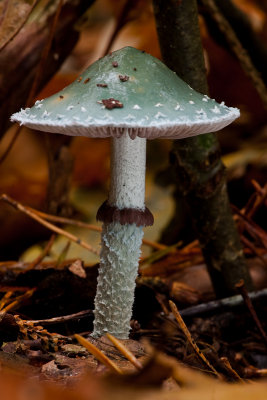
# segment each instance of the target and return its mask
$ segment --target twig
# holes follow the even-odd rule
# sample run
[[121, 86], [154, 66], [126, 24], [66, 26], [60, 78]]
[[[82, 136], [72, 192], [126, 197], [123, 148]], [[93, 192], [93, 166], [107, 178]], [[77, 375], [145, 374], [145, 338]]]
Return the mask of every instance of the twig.
[[74, 336], [80, 344], [84, 347], [99, 361], [107, 367], [114, 372], [118, 374], [123, 374], [122, 370], [112, 361], [102, 352], [95, 346], [87, 340], [81, 336], [77, 334], [74, 335]]
[[162, 309], [163, 313], [167, 316], [169, 315], [169, 311], [164, 302], [165, 295], [164, 297], [164, 295], [160, 293], [157, 293], [156, 292], [155, 297]]
[[[44, 47], [41, 56], [36, 72], [26, 103], [25, 107], [31, 106], [35, 96], [37, 88], [39, 84], [48, 55], [51, 48], [53, 39], [55, 32], [56, 27], [60, 13], [63, 4], [63, 0], [59, 0], [59, 3], [56, 12], [52, 21], [51, 27]], [[21, 132], [22, 128], [21, 126], [17, 126], [12, 138], [7, 148], [0, 158], [0, 165], [3, 163], [9, 154]]]
[[9, 291], [1, 298], [0, 303], [0, 312], [9, 301], [10, 303], [10, 297], [11, 297], [13, 293], [12, 291]]
[[4, 312], [7, 312], [15, 309], [24, 301], [28, 299], [32, 296], [36, 289], [34, 288], [33, 288], [29, 290], [22, 295], [17, 297], [14, 301], [11, 302], [5, 307], [0, 311]]
[[151, 264], [161, 259], [166, 256], [170, 253], [174, 253], [177, 252], [177, 247], [181, 245], [182, 242], [177, 242], [179, 243], [169, 246], [165, 246], [165, 248], [163, 249], [158, 250], [158, 251], [153, 253], [147, 257], [143, 259], [142, 260], [140, 263], [140, 270], [142, 271], [146, 269], [146, 266]]
[[241, 281], [239, 282], [235, 285], [237, 289], [243, 298], [244, 301], [256, 325], [262, 337], [265, 342], [266, 345], [267, 343], [267, 336], [258, 317], [254, 307], [249, 296], [244, 284], [244, 282], [243, 280], [239, 280]]
[[235, 205], [231, 205], [231, 206], [233, 210], [237, 215], [239, 217], [243, 220], [244, 225], [245, 225], [247, 230], [250, 235], [260, 239], [264, 247], [267, 249], [267, 235], [265, 231], [260, 227], [252, 220], [247, 216], [243, 214], [242, 213]]
[[175, 304], [170, 300], [169, 299], [169, 304], [171, 308], [172, 312], [176, 319], [179, 325], [179, 326], [185, 335], [188, 341], [198, 356], [211, 371], [220, 379], [222, 379], [220, 375], [216, 370], [210, 363], [205, 356], [200, 350], [191, 335], [179, 312]]
[[39, 256], [23, 270], [23, 273], [27, 272], [33, 269], [38, 265], [39, 265], [42, 260], [48, 255], [54, 243], [56, 236], [55, 234], [52, 234], [47, 244]]
[[241, 211], [241, 213], [245, 215], [249, 218], [253, 218], [252, 217], [259, 208], [265, 201], [267, 197], [267, 182], [263, 188], [260, 186], [258, 182], [252, 179], [251, 183], [256, 191], [257, 192], [254, 192], [250, 198], [247, 203]]
[[91, 316], [93, 315], [93, 311], [91, 310], [86, 310], [64, 316], [54, 317], [49, 319], [35, 320], [28, 320], [27, 322], [39, 325], [49, 325], [67, 322], [67, 321], [74, 320], [87, 317], [87, 316]]
[[156, 241], [152, 241], [147, 239], [144, 239], [142, 240], [143, 244], [158, 250], [162, 250], [167, 248], [167, 246], [163, 244], [155, 242]]
[[[219, 312], [219, 310], [225, 311], [239, 306], [243, 303], [243, 299], [241, 295], [237, 295], [229, 297], [219, 300], [215, 300], [189, 307], [186, 308], [180, 311], [181, 317], [194, 317], [207, 314], [208, 313], [212, 313], [216, 311]], [[253, 300], [267, 298], [267, 288], [261, 289], [263, 290], [253, 292], [249, 292], [249, 297]]]
[[243, 69], [247, 74], [250, 78], [262, 101], [265, 107], [267, 106], [267, 93], [265, 85], [258, 71], [255, 67], [246, 49], [242, 45], [237, 36], [235, 32], [227, 20], [223, 15], [213, 0], [202, 0], [202, 2], [212, 18], [217, 23], [218, 27], [224, 36], [228, 43], [231, 49], [239, 61]]
[[245, 246], [246, 246], [262, 261], [265, 266], [266, 268], [267, 266], [267, 260], [261, 255], [257, 249], [245, 236], [241, 235], [241, 240]]
[[[27, 208], [44, 219], [55, 222], [64, 224], [68, 224], [88, 229], [93, 231], [102, 232], [102, 228], [98, 226], [69, 218], [51, 215], [38, 210], [36, 210], [30, 207]], [[152, 241], [147, 239], [143, 239], [143, 244], [158, 250], [162, 250], [166, 248], [167, 248], [167, 246], [163, 244]]]
[[233, 368], [230, 363], [227, 357], [221, 357], [220, 359], [227, 370], [231, 373], [233, 377], [237, 379], [239, 381], [243, 383], [245, 383], [244, 381], [239, 375]]
[[122, 355], [130, 361], [138, 370], [142, 370], [143, 368], [143, 367], [139, 360], [135, 357], [133, 353], [129, 351], [125, 345], [119, 340], [112, 335], [108, 333], [106, 335], [107, 337], [113, 344], [122, 354]]
[[74, 235], [46, 221], [31, 210], [27, 207], [18, 202], [7, 195], [3, 193], [0, 197], [0, 200], [2, 200], [13, 206], [15, 208], [24, 213], [44, 226], [52, 231], [57, 233], [66, 237], [70, 240], [74, 242], [84, 248], [97, 255], [99, 255], [99, 251], [95, 249], [91, 246], [85, 242]]

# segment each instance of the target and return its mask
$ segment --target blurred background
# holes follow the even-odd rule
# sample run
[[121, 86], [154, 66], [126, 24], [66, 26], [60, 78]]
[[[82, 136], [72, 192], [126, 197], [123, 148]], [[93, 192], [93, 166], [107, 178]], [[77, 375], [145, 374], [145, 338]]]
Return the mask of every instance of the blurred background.
[[[230, 201], [240, 209], [244, 206], [255, 189], [250, 181], [255, 180], [262, 187], [266, 182], [267, 158], [267, 119], [262, 100], [249, 77], [243, 70], [224, 38], [200, 2], [199, 9], [199, 20], [210, 92], [210, 96], [220, 102], [224, 100], [227, 105], [241, 108], [241, 118], [218, 134], [221, 145], [223, 160], [227, 168]], [[132, 46], [145, 51], [156, 57], [161, 58], [154, 20], [152, 2], [148, 0], [129, 1], [125, 0], [96, 0], [86, 11], [75, 16], [72, 8], [65, 10], [69, 3], [64, 1], [57, 23], [58, 27], [73, 17], [72, 32], [66, 34], [65, 40], [75, 42], [70, 52], [68, 48], [62, 57], [62, 65], [50, 72], [51, 77], [36, 96], [35, 100], [50, 96], [72, 82], [89, 65], [109, 52], [125, 46]], [[4, 121], [0, 146], [0, 193], [6, 193], [21, 203], [42, 210], [48, 210], [47, 197], [49, 182], [47, 142], [46, 135], [23, 128], [8, 154], [3, 158], [17, 129], [15, 125], [9, 126], [8, 119], [11, 113], [1, 116]], [[96, 211], [106, 198], [109, 184], [109, 139], [75, 138], [67, 140], [71, 158], [68, 209], [60, 214], [95, 224]], [[173, 194], [174, 184], [168, 172], [169, 152], [171, 145], [169, 140], [148, 142], [146, 203], [155, 216], [155, 225], [145, 229], [145, 237], [155, 241], [162, 241], [162, 233], [173, 216], [174, 208]], [[23, 214], [2, 203], [0, 209], [0, 259], [30, 261], [36, 258], [51, 233], [46, 229]], [[233, 19], [232, 24], [243, 39], [248, 51], [257, 56], [265, 53], [265, 59], [261, 58], [262, 67], [266, 74], [267, 4], [265, 0], [232, 0], [249, 26], [249, 36], [240, 24]], [[38, 25], [44, 16], [49, 15], [46, 30], [51, 31], [55, 10], [49, 11], [52, 2], [40, 0], [30, 12], [30, 16], [12, 41], [8, 42], [0, 52], [0, 87], [8, 86], [7, 80], [18, 74], [20, 80], [18, 84], [23, 86], [24, 74], [20, 70], [22, 64], [17, 64], [15, 72], [7, 60], [19, 58], [19, 54], [8, 49], [27, 38], [28, 31]], [[95, 247], [99, 248], [100, 236], [97, 232], [69, 226], [65, 228]], [[95, 263], [98, 257], [72, 243], [68, 249], [68, 258], [80, 257], [87, 263]], [[61, 254], [67, 243], [67, 239], [58, 236], [51, 252], [51, 258]], [[266, 215], [261, 207], [254, 218], [261, 226], [266, 228]], [[0, 34], [8, 15], [1, 0], [2, 19], [0, 23]], [[10, 86], [4, 100], [8, 102], [17, 89]], [[18, 98], [12, 102], [14, 112], [24, 105]], [[54, 51], [55, 61], [62, 56]], [[16, 2], [10, 1], [10, 13]], [[23, 2], [31, 8], [35, 2]], [[49, 146], [58, 146], [53, 138]], [[148, 248], [144, 246], [143, 255], [147, 255]], [[33, 46], [30, 55], [36, 51]], [[179, 239], [179, 233], [173, 242]]]

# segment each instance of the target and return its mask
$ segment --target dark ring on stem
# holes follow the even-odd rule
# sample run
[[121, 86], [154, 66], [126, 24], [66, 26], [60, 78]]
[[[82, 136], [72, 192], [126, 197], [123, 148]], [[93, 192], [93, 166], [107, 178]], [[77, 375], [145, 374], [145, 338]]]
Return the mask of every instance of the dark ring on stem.
[[152, 214], [147, 207], [143, 210], [132, 208], [128, 208], [120, 209], [114, 206], [110, 206], [106, 200], [100, 207], [97, 212], [96, 219], [105, 223], [119, 222], [121, 225], [130, 224], [135, 224], [138, 226], [151, 226], [154, 222], [154, 218]]

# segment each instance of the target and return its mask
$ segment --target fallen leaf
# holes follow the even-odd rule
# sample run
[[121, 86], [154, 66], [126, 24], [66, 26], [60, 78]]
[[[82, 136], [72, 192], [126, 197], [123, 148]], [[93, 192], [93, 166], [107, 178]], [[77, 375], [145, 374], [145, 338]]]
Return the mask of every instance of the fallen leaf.
[[23, 26], [27, 20], [29, 15], [36, 3], [36, 0], [3, 0], [0, 3], [0, 49], [2, 49], [20, 30]]

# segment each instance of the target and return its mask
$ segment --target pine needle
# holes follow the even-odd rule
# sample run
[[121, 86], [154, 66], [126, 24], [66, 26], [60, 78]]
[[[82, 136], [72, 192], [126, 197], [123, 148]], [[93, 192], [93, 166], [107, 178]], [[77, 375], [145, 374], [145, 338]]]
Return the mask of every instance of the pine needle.
[[121, 353], [124, 357], [128, 359], [138, 370], [142, 370], [143, 368], [142, 364], [140, 362], [128, 348], [119, 340], [112, 335], [108, 333], [107, 332], [106, 336]]
[[88, 244], [74, 235], [68, 232], [45, 220], [36, 213], [35, 210], [31, 209], [26, 206], [23, 205], [9, 196], [5, 194], [0, 195], [0, 200], [2, 200], [13, 206], [13, 207], [27, 215], [31, 218], [38, 222], [42, 225], [54, 232], [66, 237], [77, 244], [93, 253], [99, 255], [99, 251], [98, 251]]
[[179, 325], [179, 326], [185, 335], [188, 341], [198, 356], [209, 368], [220, 380], [221, 378], [220, 374], [216, 371], [216, 370], [210, 363], [205, 356], [201, 351], [195, 342], [190, 333], [178, 310], [176, 305], [170, 300], [169, 299], [169, 304], [171, 308], [172, 312], [176, 319]]
[[74, 336], [80, 344], [88, 350], [96, 359], [107, 367], [114, 372], [118, 374], [123, 374], [123, 371], [112, 361], [102, 352], [94, 345], [80, 335], [76, 334]]

